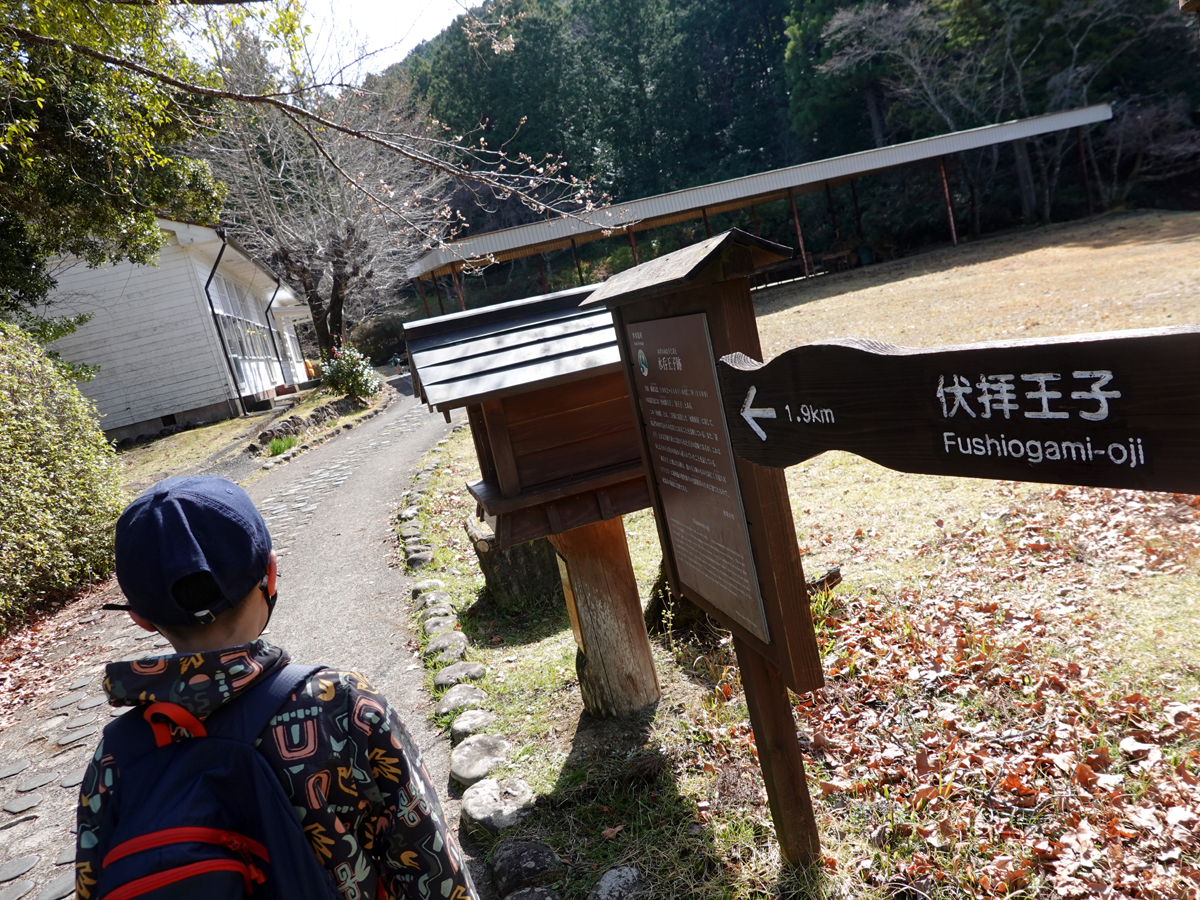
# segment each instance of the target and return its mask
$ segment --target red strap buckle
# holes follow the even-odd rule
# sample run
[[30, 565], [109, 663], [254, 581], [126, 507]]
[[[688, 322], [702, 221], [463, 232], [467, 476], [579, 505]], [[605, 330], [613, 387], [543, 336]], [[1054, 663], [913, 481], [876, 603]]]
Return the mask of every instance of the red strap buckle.
[[[177, 704], [165, 702], [156, 702], [145, 709], [143, 716], [152, 728], [157, 746], [162, 747], [172, 743], [173, 733], [179, 730], [184, 730], [193, 738], [208, 736], [205, 727], [191, 712]], [[169, 722], [158, 720], [159, 715]]]

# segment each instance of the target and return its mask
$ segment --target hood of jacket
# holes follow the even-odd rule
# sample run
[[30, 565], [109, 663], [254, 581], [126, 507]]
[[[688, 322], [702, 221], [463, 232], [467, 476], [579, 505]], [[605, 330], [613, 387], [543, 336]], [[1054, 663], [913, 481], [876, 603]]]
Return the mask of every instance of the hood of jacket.
[[262, 677], [290, 661], [287, 652], [260, 639], [246, 645], [192, 654], [157, 656], [108, 664], [103, 687], [113, 707], [145, 705], [157, 702], [167, 702], [177, 704], [202, 720], [245, 691]]

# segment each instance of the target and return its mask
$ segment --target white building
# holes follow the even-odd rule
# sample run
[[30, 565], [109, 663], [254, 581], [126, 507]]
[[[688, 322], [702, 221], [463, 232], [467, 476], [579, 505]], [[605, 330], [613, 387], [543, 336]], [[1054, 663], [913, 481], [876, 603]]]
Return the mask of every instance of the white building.
[[156, 267], [123, 263], [90, 269], [82, 262], [64, 261], [55, 273], [58, 283], [51, 296], [50, 315], [91, 314], [91, 319], [77, 331], [54, 342], [52, 348], [69, 361], [100, 367], [95, 379], [78, 386], [96, 404], [104, 431], [111, 440], [158, 432], [162, 427], [209, 422], [269, 406], [275, 394], [290, 392], [307, 378], [295, 331], [295, 322], [312, 320], [307, 306], [264, 265], [213, 228], [159, 219], [166, 238]]

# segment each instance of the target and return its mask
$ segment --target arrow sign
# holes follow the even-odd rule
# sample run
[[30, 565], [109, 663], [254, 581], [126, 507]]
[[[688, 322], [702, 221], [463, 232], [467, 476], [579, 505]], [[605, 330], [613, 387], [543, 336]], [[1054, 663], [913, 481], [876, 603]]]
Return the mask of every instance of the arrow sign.
[[717, 368], [734, 455], [758, 465], [785, 468], [829, 450], [849, 451], [899, 471], [1044, 482], [1200, 493], [1200, 327], [1104, 333], [1063, 338], [964, 345], [922, 350], [857, 339], [797, 346], [764, 365], [738, 353], [722, 358]]
[[755, 420], [759, 418], [770, 419], [776, 419], [776, 412], [774, 408], [755, 408], [751, 406], [754, 400], [757, 388], [752, 385], [749, 390], [740, 411], [742, 417], [763, 442], [767, 439], [766, 433]]

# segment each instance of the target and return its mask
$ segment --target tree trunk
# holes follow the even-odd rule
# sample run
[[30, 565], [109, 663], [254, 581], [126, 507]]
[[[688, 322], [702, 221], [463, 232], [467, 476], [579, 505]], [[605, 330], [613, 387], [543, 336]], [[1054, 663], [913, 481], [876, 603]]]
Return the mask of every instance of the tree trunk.
[[561, 556], [560, 569], [564, 573], [563, 588], [579, 648], [576, 665], [582, 697], [588, 712], [597, 717], [625, 717], [657, 701], [661, 694], [621, 519], [616, 517], [549, 537]]
[[341, 346], [344, 332], [343, 314], [345, 298], [348, 280], [344, 271], [334, 268], [330, 296], [327, 309], [326, 317], [329, 337], [333, 346]]
[[883, 122], [879, 107], [879, 100], [876, 86], [872, 85], [863, 90], [867, 108], [875, 147], [880, 148], [884, 146]]
[[319, 350], [322, 356], [328, 355], [333, 347], [327, 319], [328, 310], [319, 292], [319, 286], [324, 274], [322, 268], [307, 265], [286, 251], [276, 251], [275, 260], [286, 278], [294, 285], [300, 288], [301, 293], [312, 314], [312, 323]]
[[499, 550], [495, 535], [472, 518], [467, 518], [465, 528], [479, 559], [480, 566], [491, 600], [504, 612], [514, 612], [527, 604], [539, 602], [558, 593], [561, 583], [555, 550], [545, 538]]
[[1037, 162], [1041, 188], [1041, 221], [1046, 224], [1050, 224], [1051, 218], [1052, 197], [1056, 176], [1051, 173], [1045, 158], [1045, 153], [1040, 141], [1033, 141], [1035, 158]]
[[309, 305], [312, 315], [313, 325], [320, 353], [323, 357], [328, 356], [333, 348], [333, 344], [328, 326], [327, 312], [319, 295], [315, 301], [310, 300]]

